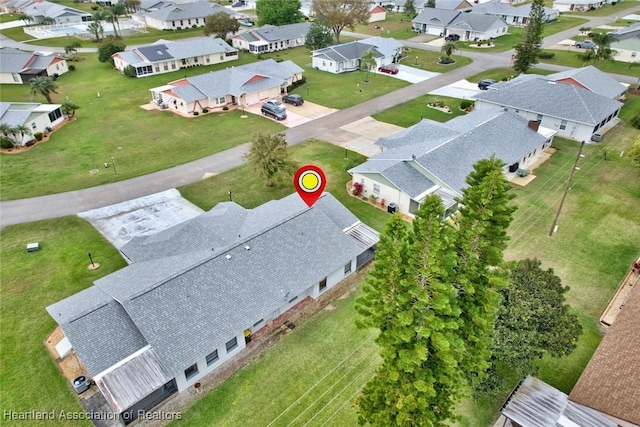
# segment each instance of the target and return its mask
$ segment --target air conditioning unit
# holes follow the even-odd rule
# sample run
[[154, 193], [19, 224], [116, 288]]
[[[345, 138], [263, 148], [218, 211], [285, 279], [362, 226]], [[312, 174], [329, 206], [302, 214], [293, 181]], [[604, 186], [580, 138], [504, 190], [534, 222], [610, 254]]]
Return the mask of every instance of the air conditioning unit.
[[73, 380], [72, 384], [77, 394], [81, 394], [90, 388], [91, 383], [90, 382], [84, 375], [80, 375]]

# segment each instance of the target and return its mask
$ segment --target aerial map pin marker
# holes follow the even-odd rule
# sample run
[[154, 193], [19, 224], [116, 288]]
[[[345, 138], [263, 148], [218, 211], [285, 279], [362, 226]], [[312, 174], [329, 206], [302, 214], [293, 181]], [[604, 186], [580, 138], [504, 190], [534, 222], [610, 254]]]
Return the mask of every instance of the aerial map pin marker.
[[306, 204], [311, 208], [321, 195], [326, 185], [326, 178], [323, 171], [315, 165], [307, 165], [302, 167], [295, 173], [294, 180], [294, 185], [299, 195]]

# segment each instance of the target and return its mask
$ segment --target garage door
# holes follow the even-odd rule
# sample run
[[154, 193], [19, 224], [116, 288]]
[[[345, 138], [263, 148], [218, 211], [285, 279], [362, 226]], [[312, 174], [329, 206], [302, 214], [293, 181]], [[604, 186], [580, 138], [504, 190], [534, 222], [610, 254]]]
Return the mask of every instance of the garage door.
[[439, 35], [442, 33], [442, 29], [438, 27], [428, 27], [427, 30], [427, 34], [434, 35]]
[[249, 93], [246, 95], [247, 105], [252, 105], [257, 103], [260, 101], [259, 94], [255, 92], [251, 93]]

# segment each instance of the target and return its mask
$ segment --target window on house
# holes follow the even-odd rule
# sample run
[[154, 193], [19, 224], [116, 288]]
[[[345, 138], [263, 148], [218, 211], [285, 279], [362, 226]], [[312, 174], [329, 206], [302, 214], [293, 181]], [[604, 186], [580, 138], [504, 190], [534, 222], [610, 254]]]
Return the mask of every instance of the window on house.
[[172, 70], [175, 70], [176, 68], [176, 63], [174, 62], [172, 62], [171, 65]]
[[172, 21], [172, 26], [175, 27], [176, 25], [175, 21]]
[[187, 63], [186, 59], [182, 59], [182, 65], [186, 65]]
[[208, 367], [219, 359], [218, 350], [216, 349], [211, 353], [206, 356], [206, 361]]
[[15, 73], [12, 73], [12, 77], [15, 83], [16, 82], [20, 82], [19, 74]]
[[319, 291], [323, 291], [327, 286], [327, 281], [326, 277], [320, 281], [319, 284]]
[[53, 122], [62, 117], [62, 113], [60, 108], [57, 109], [49, 113], [48, 116], [50, 121]]
[[238, 346], [236, 337], [234, 337], [234, 338], [227, 342], [226, 345], [226, 351], [229, 352], [236, 348]]
[[188, 25], [191, 25], [191, 19], [188, 19]]
[[288, 303], [292, 303], [299, 298], [297, 297], [299, 296], [296, 296], [291, 299], [289, 301], [288, 299]]
[[350, 273], [351, 273], [352, 269], [351, 265], [351, 261], [349, 261], [344, 267], [344, 274], [346, 275]]
[[168, 65], [167, 63], [163, 63], [163, 69], [164, 71], [168, 71]]
[[221, 61], [225, 58], [224, 57], [221, 53], [219, 58]]
[[373, 193], [375, 194], [379, 194], [380, 192], [380, 185], [375, 183], [374, 182], [373, 189]]
[[562, 120], [559, 128], [562, 130], [565, 130], [567, 126], [567, 120]]
[[541, 121], [540, 122], [542, 121], [543, 115], [541, 114], [537, 114], [537, 121]]
[[34, 123], [32, 123], [31, 126], [34, 131], [36, 128], [36, 124]]
[[193, 60], [194, 58], [194, 63], [198, 63], [198, 57], [194, 57]]
[[188, 380], [193, 377], [199, 372], [198, 369], [197, 363], [195, 363], [184, 370], [185, 378]]
[[158, 72], [160, 71], [160, 69], [159, 65], [155, 65], [155, 71]]
[[631, 58], [635, 58], [637, 56], [637, 52], [632, 52], [631, 54]]
[[226, 97], [219, 97], [221, 98], [217, 98], [216, 101], [217, 104], [225, 104], [226, 102]]
[[180, 20], [180, 26], [183, 26], [183, 20]]
[[207, 64], [210, 63], [210, 58], [211, 57], [207, 56], [205, 57], [205, 61]]

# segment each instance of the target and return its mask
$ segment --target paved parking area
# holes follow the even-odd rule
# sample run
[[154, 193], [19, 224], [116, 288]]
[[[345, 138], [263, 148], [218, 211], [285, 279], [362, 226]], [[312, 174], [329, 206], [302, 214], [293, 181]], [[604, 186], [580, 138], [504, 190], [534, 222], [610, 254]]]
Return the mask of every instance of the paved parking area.
[[[313, 120], [330, 114], [339, 110], [336, 109], [325, 107], [305, 100], [304, 104], [300, 106], [295, 106], [290, 104], [286, 104], [287, 114], [287, 119], [278, 122], [289, 128], [294, 127]], [[244, 108], [246, 112], [261, 115], [261, 110], [262, 102]]]
[[405, 65], [399, 64], [395, 64], [399, 71], [398, 74], [394, 75], [378, 72], [377, 70], [371, 71], [376, 74], [380, 74], [389, 76], [412, 83], [417, 83], [433, 78], [441, 73], [432, 72], [423, 70]]
[[341, 127], [340, 126], [341, 134], [330, 135], [333, 142], [351, 150], [359, 153], [368, 157], [381, 153], [381, 148], [373, 143], [380, 138], [390, 135], [404, 129], [404, 128], [391, 124], [378, 121], [369, 116]]
[[429, 93], [435, 95], [444, 96], [462, 99], [469, 99], [474, 97], [474, 96], [482, 91], [479, 89], [477, 84], [469, 82], [465, 79], [453, 83], [447, 86], [441, 87]]
[[135, 237], [148, 236], [200, 215], [204, 211], [183, 198], [177, 189], [172, 189], [166, 191], [105, 207], [79, 213], [78, 216], [87, 220], [111, 243], [118, 249]]

